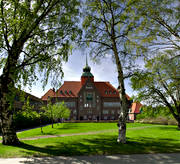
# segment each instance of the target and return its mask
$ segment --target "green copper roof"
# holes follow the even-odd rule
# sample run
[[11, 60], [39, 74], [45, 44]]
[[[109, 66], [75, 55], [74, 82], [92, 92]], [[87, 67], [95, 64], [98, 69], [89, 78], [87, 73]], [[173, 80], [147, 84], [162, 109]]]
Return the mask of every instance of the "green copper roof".
[[92, 73], [90, 72], [83, 72], [82, 75], [84, 77], [93, 77]]
[[86, 54], [86, 64], [84, 68], [83, 67], [83, 71], [82, 76], [87, 77], [93, 77], [92, 73], [91, 72], [90, 73], [91, 69], [88, 65], [87, 56]]

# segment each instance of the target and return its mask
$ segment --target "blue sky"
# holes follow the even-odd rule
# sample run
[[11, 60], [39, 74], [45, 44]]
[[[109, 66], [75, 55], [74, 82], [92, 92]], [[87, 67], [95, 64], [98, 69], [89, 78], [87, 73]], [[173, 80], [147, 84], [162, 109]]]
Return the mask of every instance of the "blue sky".
[[[94, 80], [97, 81], [109, 81], [116, 89], [118, 85], [117, 76], [116, 66], [112, 61], [110, 57], [103, 58], [100, 62], [101, 63], [93, 63], [89, 56], [88, 57], [88, 64], [91, 68], [91, 72], [94, 76]], [[80, 78], [83, 71], [83, 67], [85, 66], [86, 56], [86, 52], [78, 51], [74, 51], [70, 57], [69, 58], [68, 62], [63, 65], [64, 77], [62, 80], [62, 84], [63, 82], [64, 81], [80, 81]], [[35, 86], [34, 84], [31, 89], [31, 90], [27, 88], [29, 87], [24, 88], [25, 91], [39, 97], [43, 96], [51, 87], [52, 89], [52, 87], [49, 82], [45, 88], [45, 90], [42, 89], [42, 84], [39, 82], [37, 82]], [[134, 93], [129, 84], [129, 80], [125, 80], [125, 84], [126, 92], [129, 96], [131, 96], [136, 93]]]

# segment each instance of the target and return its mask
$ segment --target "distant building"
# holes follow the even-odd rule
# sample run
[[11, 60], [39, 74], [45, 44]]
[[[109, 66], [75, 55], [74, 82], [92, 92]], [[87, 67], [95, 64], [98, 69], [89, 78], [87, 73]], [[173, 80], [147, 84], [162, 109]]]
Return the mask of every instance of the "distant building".
[[[120, 106], [120, 102], [118, 90], [111, 85], [110, 82], [100, 82], [94, 81], [94, 77], [92, 73], [91, 74], [91, 69], [88, 65], [87, 61], [86, 59], [86, 64], [84, 68], [83, 67], [83, 72], [81, 77], [81, 81], [64, 81], [64, 84], [56, 91], [53, 89], [51, 89], [46, 93], [41, 98], [46, 104], [49, 97], [53, 103], [59, 103], [63, 101], [64, 101], [67, 107], [71, 110], [71, 114], [70, 119], [77, 120], [117, 120], [118, 118]], [[130, 100], [130, 98], [127, 94], [127, 99]], [[129, 100], [130, 106], [131, 108], [131, 104]]]
[[129, 120], [136, 120], [136, 115], [139, 114], [140, 114], [140, 110], [142, 106], [143, 105], [139, 102], [133, 102], [131, 108], [129, 112]]
[[[17, 93], [15, 97], [14, 107], [15, 111], [19, 111], [22, 110], [24, 104], [27, 100], [28, 98], [29, 100], [29, 105], [34, 107], [33, 110], [39, 110], [39, 109], [42, 105], [43, 101], [39, 98], [23, 91], [20, 91], [23, 93]], [[22, 96], [24, 97], [24, 101], [22, 101], [20, 97], [21, 97], [20, 94], [24, 94]]]

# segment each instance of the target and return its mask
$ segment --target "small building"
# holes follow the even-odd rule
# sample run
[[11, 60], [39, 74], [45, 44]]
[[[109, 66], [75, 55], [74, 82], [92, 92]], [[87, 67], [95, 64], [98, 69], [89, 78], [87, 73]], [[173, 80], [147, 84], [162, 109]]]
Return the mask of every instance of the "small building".
[[[91, 69], [88, 65], [88, 64], [86, 59], [86, 64], [84, 68], [83, 67], [83, 72], [80, 81], [64, 81], [64, 83], [56, 92], [54, 88], [49, 90], [41, 98], [44, 103], [47, 104], [48, 99], [50, 98], [52, 103], [59, 103], [63, 101], [64, 101], [66, 105], [71, 111], [70, 119], [77, 120], [117, 120], [119, 115], [120, 104], [120, 100], [118, 90], [109, 83], [111, 82], [105, 81], [94, 81], [94, 77], [92, 73], [91, 74]], [[127, 99], [130, 100], [130, 98], [127, 94]], [[131, 106], [131, 102], [129, 106], [130, 108]]]
[[143, 105], [139, 102], [133, 102], [129, 112], [129, 120], [133, 121], [136, 120], [136, 115], [139, 114], [140, 114], [140, 110], [142, 106]]

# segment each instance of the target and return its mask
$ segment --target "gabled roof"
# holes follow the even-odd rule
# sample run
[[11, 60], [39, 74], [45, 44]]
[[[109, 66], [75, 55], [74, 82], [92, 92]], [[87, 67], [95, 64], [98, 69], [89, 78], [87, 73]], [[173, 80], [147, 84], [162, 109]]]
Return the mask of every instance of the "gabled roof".
[[99, 93], [102, 97], [119, 97], [119, 94], [116, 88], [115, 88], [108, 82], [94, 82], [94, 84], [97, 89]]
[[[51, 97], [78, 97], [78, 94], [80, 90], [82, 87], [82, 85], [80, 81], [64, 81], [64, 83], [56, 92], [51, 89], [41, 98], [43, 100], [47, 100], [49, 95], [50, 98]], [[101, 97], [117, 97], [118, 99], [119, 95], [118, 90], [112, 86], [109, 82], [95, 82], [92, 84], [94, 84]], [[127, 95], [126, 95], [128, 100], [131, 98]]]
[[80, 81], [64, 81], [64, 84], [57, 90], [56, 95], [58, 97], [78, 97], [78, 94], [82, 86]]
[[139, 102], [133, 102], [132, 105], [131, 109], [132, 109], [131, 113], [140, 113], [140, 109], [143, 105]]
[[49, 89], [45, 94], [46, 95], [44, 95], [40, 98], [43, 100], [47, 100], [49, 96], [50, 97], [55, 97], [55, 93], [53, 89]]

